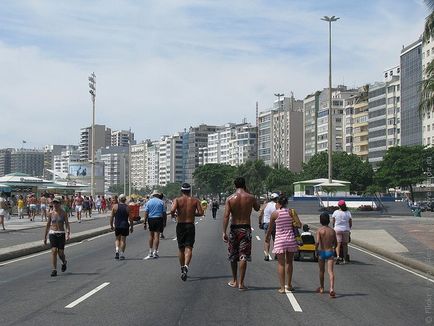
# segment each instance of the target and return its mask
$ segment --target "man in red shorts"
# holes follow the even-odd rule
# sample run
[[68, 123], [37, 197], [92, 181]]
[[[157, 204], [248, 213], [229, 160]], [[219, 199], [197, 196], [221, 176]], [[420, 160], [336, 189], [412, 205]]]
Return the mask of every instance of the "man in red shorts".
[[[237, 191], [226, 200], [223, 222], [223, 233], [222, 237], [224, 242], [228, 243], [229, 257], [231, 264], [233, 279], [227, 284], [234, 288], [238, 287], [239, 290], [247, 290], [244, 281], [247, 265], [247, 261], [251, 261], [251, 226], [250, 217], [252, 210], [259, 211], [260, 207], [258, 200], [251, 194], [247, 192], [244, 178], [238, 176], [234, 182]], [[227, 230], [230, 215], [232, 216], [229, 236], [228, 237]], [[240, 277], [239, 282], [237, 275], [238, 263], [239, 261]]]

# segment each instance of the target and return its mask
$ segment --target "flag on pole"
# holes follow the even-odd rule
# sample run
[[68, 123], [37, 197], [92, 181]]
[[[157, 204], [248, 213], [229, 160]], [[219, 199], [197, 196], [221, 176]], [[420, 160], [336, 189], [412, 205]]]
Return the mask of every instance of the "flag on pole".
[[27, 141], [23, 140], [22, 141], [23, 144], [27, 143]]

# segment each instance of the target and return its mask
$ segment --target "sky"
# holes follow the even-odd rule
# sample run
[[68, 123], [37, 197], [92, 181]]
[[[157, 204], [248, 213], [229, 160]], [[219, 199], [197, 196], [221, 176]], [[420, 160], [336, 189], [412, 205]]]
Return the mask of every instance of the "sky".
[[79, 144], [80, 128], [92, 125], [92, 106], [87, 77], [94, 71], [97, 77], [96, 124], [104, 124], [114, 130], [133, 130], [137, 141], [148, 139], [155, 140], [199, 124], [222, 125], [229, 122], [240, 123], [244, 119], [255, 124], [255, 108], [258, 101], [260, 112], [269, 109], [275, 99], [274, 93], [294, 94], [297, 100], [328, 86], [328, 24], [319, 19], [325, 15], [341, 17], [332, 27], [333, 83], [356, 87], [383, 80], [383, 71], [399, 64], [401, 48], [415, 41], [421, 35], [428, 10], [422, 0], [136, 0], [62, 0], [2, 0], [0, 15], [0, 147], [40, 148], [46, 144]]

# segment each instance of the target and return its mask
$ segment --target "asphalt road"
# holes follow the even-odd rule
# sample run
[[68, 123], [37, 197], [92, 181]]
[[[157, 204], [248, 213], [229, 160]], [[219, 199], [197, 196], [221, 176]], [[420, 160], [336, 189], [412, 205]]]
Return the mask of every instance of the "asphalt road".
[[[225, 285], [230, 279], [230, 267], [228, 262], [226, 245], [221, 241], [221, 209], [217, 220], [211, 220], [210, 214], [196, 225], [196, 242], [188, 281], [181, 282], [175, 237], [175, 223], [169, 223], [165, 231], [166, 237], [160, 244], [160, 259], [143, 260], [147, 253], [147, 234], [141, 225], [137, 225], [134, 232], [127, 240], [126, 261], [114, 261], [114, 237], [112, 233], [71, 245], [66, 250], [69, 270], [51, 279], [49, 255], [45, 252], [13, 261], [0, 263], [0, 325], [248, 325], [428, 325], [433, 316], [433, 310], [426, 309], [434, 292], [434, 283], [356, 249], [351, 250], [352, 264], [335, 266], [337, 299], [331, 299], [325, 294], [321, 295], [314, 293], [318, 283], [318, 269], [316, 264], [311, 262], [295, 262], [293, 304], [289, 300], [291, 294], [278, 294], [277, 262], [265, 262], [262, 255], [263, 231], [256, 229], [256, 219], [253, 225], [253, 261], [248, 266], [246, 281], [249, 291], [242, 292]], [[98, 287], [102, 289], [70, 308], [66, 307]]]

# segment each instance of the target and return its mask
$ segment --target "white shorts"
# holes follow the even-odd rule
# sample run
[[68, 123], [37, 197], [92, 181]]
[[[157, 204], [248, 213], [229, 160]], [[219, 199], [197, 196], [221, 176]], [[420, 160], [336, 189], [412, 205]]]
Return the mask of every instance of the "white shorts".
[[41, 210], [46, 210], [46, 205], [45, 204], [41, 204], [40, 207]]
[[75, 208], [76, 213], [77, 212], [81, 212], [82, 210], [82, 205], [76, 205]]
[[1, 208], [0, 211], [0, 216], [5, 216], [6, 214], [6, 210]]

